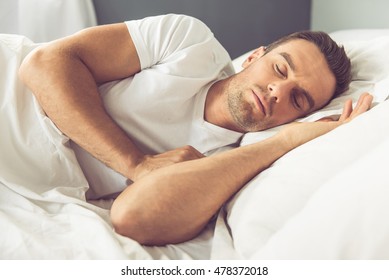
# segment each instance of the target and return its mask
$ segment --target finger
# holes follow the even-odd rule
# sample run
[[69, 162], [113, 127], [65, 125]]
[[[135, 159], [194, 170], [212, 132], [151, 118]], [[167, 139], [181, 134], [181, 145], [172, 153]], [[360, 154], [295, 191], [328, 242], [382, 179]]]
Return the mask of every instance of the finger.
[[367, 93], [363, 93], [358, 100], [357, 105], [356, 104], [354, 111], [353, 109], [352, 117], [354, 117], [369, 110], [371, 106], [373, 100], [373, 96]]
[[333, 115], [327, 116], [319, 119], [315, 121], [318, 122], [323, 122], [338, 121], [341, 115], [339, 114], [335, 114]]
[[189, 150], [194, 157], [200, 158], [204, 157], [204, 154], [203, 154], [195, 148], [192, 146], [189, 145], [184, 147]]
[[177, 155], [181, 157], [180, 158], [179, 161], [183, 161], [200, 158], [204, 157], [204, 155], [192, 146], [188, 145], [182, 147], [177, 149], [177, 151], [179, 151]]
[[197, 158], [201, 158], [205, 157], [205, 155], [199, 151], [197, 149], [193, 148], [193, 152], [194, 154]]
[[334, 121], [333, 118], [329, 117], [324, 117], [320, 119], [315, 122], [327, 122]]
[[343, 122], [344, 121], [348, 118], [349, 118], [352, 112], [353, 112], [352, 101], [351, 99], [348, 99], [344, 104], [342, 113], [339, 119], [339, 121]]
[[362, 93], [358, 100], [354, 110], [355, 111], [359, 110], [361, 106], [364, 102], [365, 99], [367, 95], [367, 93], [363, 93], [363, 95]]

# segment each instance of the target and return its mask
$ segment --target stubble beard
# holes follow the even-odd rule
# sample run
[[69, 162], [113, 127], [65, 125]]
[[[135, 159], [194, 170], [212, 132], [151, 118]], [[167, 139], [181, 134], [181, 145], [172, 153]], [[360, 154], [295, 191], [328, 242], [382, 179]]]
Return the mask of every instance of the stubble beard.
[[256, 104], [245, 99], [245, 92], [241, 90], [234, 91], [229, 91], [227, 101], [228, 99], [228, 108], [231, 115], [235, 123], [240, 127], [242, 131], [247, 132], [253, 132], [262, 131], [276, 126], [277, 124], [269, 119], [256, 119], [255, 117], [257, 109]]
[[243, 91], [238, 91], [234, 93], [228, 92], [228, 108], [231, 115], [236, 124], [245, 132], [252, 132], [260, 130], [260, 122], [253, 117], [253, 112], [255, 105], [245, 100]]

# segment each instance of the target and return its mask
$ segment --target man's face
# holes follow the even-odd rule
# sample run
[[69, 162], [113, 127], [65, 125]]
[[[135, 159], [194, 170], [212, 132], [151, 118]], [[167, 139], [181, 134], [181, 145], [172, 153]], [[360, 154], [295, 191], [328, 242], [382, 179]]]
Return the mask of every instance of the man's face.
[[244, 70], [236, 75], [231, 81], [230, 88], [228, 92], [228, 102], [229, 110], [235, 122], [240, 129], [246, 132], [263, 130], [292, 121], [324, 106], [331, 98], [335, 88], [336, 80], [329, 68], [323, 54], [313, 43], [300, 39], [296, 39], [281, 45], [264, 55], [264, 48], [257, 49], [243, 64]]

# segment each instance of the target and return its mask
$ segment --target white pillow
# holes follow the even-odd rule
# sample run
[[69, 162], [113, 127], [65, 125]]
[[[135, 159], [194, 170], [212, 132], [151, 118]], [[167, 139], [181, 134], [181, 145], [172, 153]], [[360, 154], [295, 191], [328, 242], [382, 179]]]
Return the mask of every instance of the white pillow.
[[[362, 153], [357, 160], [344, 167], [341, 172], [333, 176], [321, 186], [312, 196], [301, 210], [288, 220], [286, 224], [270, 238], [267, 244], [250, 257], [254, 259], [383, 259], [389, 259], [389, 204], [387, 200], [389, 196], [389, 177], [387, 173], [387, 166], [389, 166], [389, 157], [383, 155], [389, 155], [389, 135], [386, 131], [385, 138], [374, 143], [374, 147], [363, 146], [357, 151]], [[387, 123], [379, 128], [389, 131]], [[389, 111], [389, 105], [384, 109]]]
[[[347, 54], [350, 58], [352, 66], [352, 81], [349, 90], [344, 93], [340, 96], [334, 99], [325, 107], [320, 110], [313, 113], [304, 118], [297, 121], [314, 121], [324, 117], [342, 113], [343, 103], [348, 99], [352, 99], [355, 105], [361, 93], [366, 91], [370, 93], [374, 96], [374, 105], [384, 101], [389, 95], [389, 57], [388, 53], [389, 47], [389, 35], [385, 35], [371, 40], [359, 41], [339, 41], [344, 45]], [[241, 145], [245, 145], [254, 142], [262, 140], [276, 133], [283, 126], [279, 126], [268, 130], [264, 132], [248, 133], [242, 139]], [[250, 52], [234, 60], [234, 66], [239, 69], [238, 65], [243, 62]]]
[[[389, 101], [360, 117], [356, 120], [332, 132], [310, 142], [290, 152], [252, 180], [226, 205], [227, 221], [232, 237], [234, 247], [239, 256], [245, 259], [252, 257], [267, 257], [259, 252], [277, 232], [281, 231], [291, 218], [303, 209], [313, 194], [329, 180], [348, 166], [358, 160], [363, 153], [368, 153], [372, 147], [382, 143], [383, 139], [388, 139], [389, 127], [381, 121], [389, 118]], [[344, 100], [350, 98], [356, 101], [362, 92], [367, 91], [373, 94], [375, 103], [381, 102], [389, 96], [389, 57], [387, 53], [389, 49], [389, 35], [372, 40], [356, 42], [343, 42], [353, 65], [352, 75], [353, 79], [349, 91], [334, 100], [325, 108], [300, 121], [313, 121], [325, 116], [341, 112]], [[269, 137], [280, 128], [275, 128], [264, 132], [251, 133], [244, 136], [241, 145], [245, 145]]]

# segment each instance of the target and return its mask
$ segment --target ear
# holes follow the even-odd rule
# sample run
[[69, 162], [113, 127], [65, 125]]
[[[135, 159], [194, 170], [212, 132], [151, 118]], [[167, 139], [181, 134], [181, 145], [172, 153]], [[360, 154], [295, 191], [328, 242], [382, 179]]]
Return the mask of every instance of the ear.
[[250, 54], [244, 62], [243, 61], [242, 67], [245, 68], [246, 68], [252, 63], [258, 59], [265, 54], [266, 47], [264, 46], [262, 46], [254, 50], [254, 52]]

